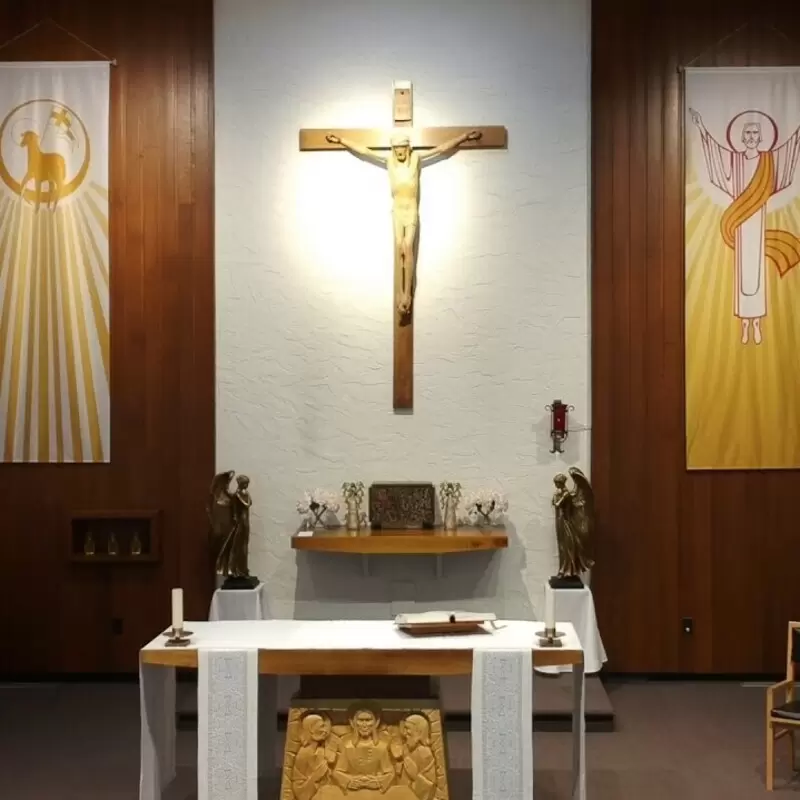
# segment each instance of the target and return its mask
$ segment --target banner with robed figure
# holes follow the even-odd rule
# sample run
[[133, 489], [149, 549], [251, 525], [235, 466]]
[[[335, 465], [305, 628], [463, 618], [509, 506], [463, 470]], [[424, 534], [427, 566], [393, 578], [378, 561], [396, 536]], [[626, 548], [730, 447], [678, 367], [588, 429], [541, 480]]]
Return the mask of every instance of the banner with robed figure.
[[110, 454], [109, 339], [109, 64], [104, 62], [0, 63], [0, 433], [3, 462], [107, 462]]
[[685, 70], [685, 342], [687, 468], [691, 469], [784, 469], [800, 467], [800, 169], [800, 68], [706, 68]]

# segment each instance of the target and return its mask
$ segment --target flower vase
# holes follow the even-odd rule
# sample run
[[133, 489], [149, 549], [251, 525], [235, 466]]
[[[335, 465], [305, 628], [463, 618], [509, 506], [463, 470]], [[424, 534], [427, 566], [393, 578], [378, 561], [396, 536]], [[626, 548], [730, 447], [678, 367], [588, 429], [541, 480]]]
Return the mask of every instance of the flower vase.
[[443, 522], [444, 531], [454, 531], [457, 527], [456, 504], [455, 500], [452, 498], [448, 498], [445, 503]]
[[328, 509], [327, 504], [312, 503], [309, 508], [314, 518], [312, 522], [312, 528], [325, 527], [324, 517]]
[[477, 510], [482, 518], [479, 527], [493, 527], [492, 514], [495, 508], [496, 504], [493, 500], [489, 507], [488, 511], [485, 512], [481, 504], [477, 504]]
[[346, 499], [346, 529], [349, 531], [358, 531], [360, 528], [360, 519], [359, 506], [355, 499]]

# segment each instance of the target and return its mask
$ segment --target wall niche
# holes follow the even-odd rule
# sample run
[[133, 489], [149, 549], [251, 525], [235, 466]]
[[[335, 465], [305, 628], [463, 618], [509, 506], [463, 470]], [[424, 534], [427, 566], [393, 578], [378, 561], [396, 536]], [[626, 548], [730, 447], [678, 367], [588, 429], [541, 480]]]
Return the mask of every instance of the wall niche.
[[76, 511], [69, 514], [68, 536], [69, 558], [73, 563], [110, 565], [117, 564], [151, 564], [160, 561], [160, 551], [159, 512], [151, 510], [125, 511]]

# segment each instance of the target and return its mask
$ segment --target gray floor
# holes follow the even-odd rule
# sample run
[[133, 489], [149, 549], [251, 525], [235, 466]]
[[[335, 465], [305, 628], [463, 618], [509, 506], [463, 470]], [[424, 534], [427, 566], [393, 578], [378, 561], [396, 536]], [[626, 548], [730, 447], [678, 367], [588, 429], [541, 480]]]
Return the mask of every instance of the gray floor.
[[[588, 800], [746, 800], [800, 796], [800, 779], [787, 784], [790, 773], [788, 740], [778, 743], [777, 794], [769, 795], [764, 789], [764, 690], [731, 683], [610, 683], [607, 688], [616, 713], [616, 732], [587, 735]], [[138, 693], [136, 685], [72, 685], [0, 686], [0, 799], [5, 800], [136, 800], [138, 784]], [[535, 738], [536, 800], [568, 800], [570, 792], [570, 733], [536, 733]], [[164, 800], [193, 800], [196, 796], [196, 735], [188, 731], [179, 733], [178, 750], [180, 773]], [[448, 736], [452, 794], [455, 800], [470, 799], [469, 733], [455, 731]], [[272, 799], [278, 795], [265, 786], [261, 796]]]

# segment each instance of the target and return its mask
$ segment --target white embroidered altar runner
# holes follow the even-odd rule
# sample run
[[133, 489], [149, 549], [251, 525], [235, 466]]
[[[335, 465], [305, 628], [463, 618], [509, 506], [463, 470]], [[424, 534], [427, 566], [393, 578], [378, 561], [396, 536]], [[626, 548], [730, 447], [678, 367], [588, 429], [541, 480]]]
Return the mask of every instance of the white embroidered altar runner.
[[208, 649], [200, 648], [198, 654], [198, 800], [258, 800], [258, 650], [254, 648], [243, 650]]
[[534, 786], [532, 717], [533, 695], [533, 665], [531, 648], [511, 650], [475, 649], [473, 653], [471, 708], [471, 734], [473, 777], [473, 800], [532, 800]]

